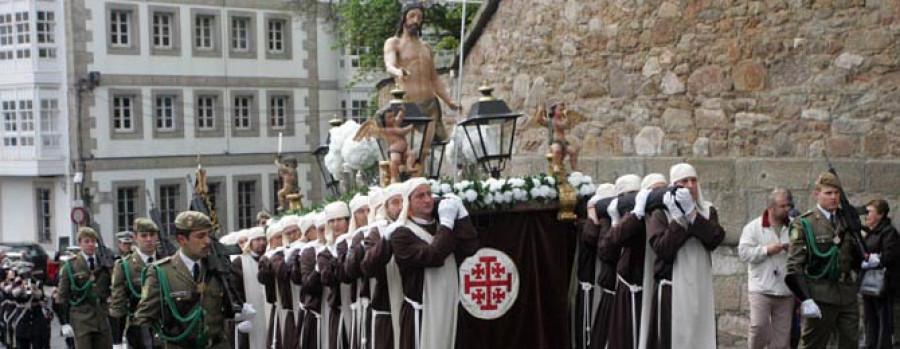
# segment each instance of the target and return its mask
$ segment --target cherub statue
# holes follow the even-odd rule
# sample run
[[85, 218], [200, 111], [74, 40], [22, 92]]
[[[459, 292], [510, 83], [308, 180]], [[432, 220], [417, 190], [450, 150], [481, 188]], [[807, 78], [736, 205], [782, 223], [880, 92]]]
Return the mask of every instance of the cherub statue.
[[547, 128], [549, 137], [549, 150], [552, 155], [555, 166], [562, 167], [564, 159], [568, 154], [570, 163], [571, 171], [577, 171], [578, 154], [581, 148], [566, 138], [566, 131], [570, 129], [575, 125], [581, 122], [582, 118], [581, 114], [577, 112], [568, 110], [564, 102], [559, 102], [551, 105], [549, 108], [539, 107], [531, 121], [530, 124], [536, 124]]
[[390, 169], [391, 183], [397, 183], [402, 182], [401, 174], [412, 173], [416, 171], [416, 163], [417, 159], [414, 153], [410, 151], [406, 137], [413, 129], [413, 125], [402, 126], [405, 110], [402, 104], [397, 104], [386, 109], [379, 113], [379, 118], [383, 118], [384, 129], [380, 128], [375, 118], [371, 119], [362, 124], [354, 139], [356, 142], [366, 138], [381, 138], [385, 140], [387, 144], [390, 163]]
[[282, 178], [282, 187], [277, 193], [279, 205], [278, 210], [281, 211], [288, 209], [288, 205], [286, 203], [286, 196], [295, 192], [295, 188], [297, 184], [297, 161], [292, 158], [287, 158], [283, 163], [281, 160], [281, 155], [277, 154], [274, 163], [277, 167], [279, 176]]

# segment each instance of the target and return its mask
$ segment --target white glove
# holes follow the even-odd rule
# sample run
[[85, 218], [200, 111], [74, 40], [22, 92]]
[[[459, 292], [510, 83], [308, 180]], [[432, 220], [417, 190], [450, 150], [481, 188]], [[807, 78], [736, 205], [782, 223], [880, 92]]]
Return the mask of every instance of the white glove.
[[862, 269], [872, 269], [876, 268], [880, 266], [880, 255], [877, 253], [870, 253], [868, 258], [862, 262], [862, 266], [861, 264]]
[[677, 220], [692, 213], [695, 209], [695, 203], [688, 189], [684, 188], [680, 188], [675, 191], [674, 197], [671, 192], [667, 192], [664, 196], [663, 200], [669, 214], [674, 220]]
[[61, 330], [62, 336], [68, 338], [72, 338], [75, 336], [74, 331], [71, 325], [67, 324], [61, 326]]
[[458, 214], [456, 219], [461, 219], [465, 218], [469, 216], [469, 213], [460, 199], [457, 198], [458, 202]]
[[805, 318], [821, 318], [822, 316], [821, 312], [819, 308], [813, 299], [806, 299], [801, 304], [801, 316]]
[[651, 193], [651, 189], [647, 188], [645, 189], [641, 189], [637, 194], [635, 200], [635, 204], [632, 212], [637, 218], [642, 219], [644, 218], [646, 212], [645, 212], [648, 195]]
[[247, 320], [240, 322], [237, 326], [237, 330], [241, 333], [249, 333], [252, 329], [252, 323], [248, 320]]
[[257, 313], [252, 304], [248, 303], [244, 303], [240, 313], [235, 314], [234, 321], [239, 322], [253, 319]]
[[611, 219], [611, 225], [614, 226], [618, 226], [619, 223], [621, 219], [617, 207], [618, 199], [613, 199], [607, 208], [607, 212]]
[[448, 198], [441, 201], [438, 208], [438, 213], [440, 224], [452, 230], [454, 226], [454, 223], [459, 212], [459, 199]]

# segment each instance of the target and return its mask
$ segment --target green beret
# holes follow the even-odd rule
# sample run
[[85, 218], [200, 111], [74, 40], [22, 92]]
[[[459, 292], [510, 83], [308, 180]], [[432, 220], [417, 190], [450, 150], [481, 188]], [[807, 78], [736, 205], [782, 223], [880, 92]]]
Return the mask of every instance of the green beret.
[[258, 212], [256, 217], [258, 221], [264, 218], [269, 219], [271, 218], [271, 216], [268, 212], [264, 211], [259, 211], [261, 212]]
[[135, 219], [133, 224], [133, 228], [134, 232], [138, 233], [145, 232], [160, 232], [157, 226], [152, 220], [148, 218], [141, 217]]
[[212, 228], [212, 223], [209, 217], [200, 212], [192, 211], [185, 211], [178, 214], [174, 223], [176, 228], [181, 230], [192, 231], [207, 229]]
[[124, 231], [116, 234], [116, 236], [117, 240], [121, 243], [133, 243], [133, 238], [134, 236], [132, 232], [128, 231]]
[[78, 229], [77, 240], [80, 241], [84, 238], [92, 238], [95, 240], [99, 241], [99, 236], [98, 234], [93, 228], [89, 227], [82, 227]]

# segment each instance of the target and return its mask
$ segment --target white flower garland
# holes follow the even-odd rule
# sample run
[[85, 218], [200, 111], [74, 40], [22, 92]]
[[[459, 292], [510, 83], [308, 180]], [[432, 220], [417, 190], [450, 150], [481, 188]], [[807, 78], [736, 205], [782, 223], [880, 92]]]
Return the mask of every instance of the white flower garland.
[[[497, 179], [492, 178], [473, 181], [465, 180], [454, 183], [449, 180], [430, 180], [432, 193], [439, 196], [454, 195], [460, 198], [467, 206], [477, 209], [506, 209], [511, 208], [517, 204], [530, 201], [536, 201], [544, 203], [550, 202], [558, 199], [558, 191], [555, 178], [544, 173], [532, 176], [516, 177]], [[596, 187], [590, 176], [586, 176], [579, 172], [575, 172], [570, 175], [567, 180], [577, 191], [577, 195], [580, 200], [585, 200], [594, 194]]]

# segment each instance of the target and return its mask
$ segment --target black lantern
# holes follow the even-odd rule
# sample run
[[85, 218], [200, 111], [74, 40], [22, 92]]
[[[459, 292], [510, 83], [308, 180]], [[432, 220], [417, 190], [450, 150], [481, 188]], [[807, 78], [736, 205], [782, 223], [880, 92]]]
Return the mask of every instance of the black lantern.
[[506, 162], [510, 159], [516, 131], [516, 119], [523, 114], [511, 111], [506, 103], [491, 96], [493, 88], [483, 85], [479, 90], [482, 95], [476, 103], [472, 105], [466, 119], [458, 124], [462, 127], [478, 162], [486, 173], [490, 173], [491, 177], [498, 178], [505, 168]]
[[327, 154], [329, 150], [329, 144], [324, 144], [315, 149], [313, 153], [315, 157], [327, 189], [332, 191], [335, 196], [340, 196], [339, 186], [339, 182], [334, 177], [328, 170], [324, 164], [324, 159]]
[[448, 141], [442, 141], [436, 140], [431, 143], [430, 154], [430, 158], [427, 162], [426, 173], [427, 178], [432, 179], [437, 179], [440, 177], [440, 173], [443, 163], [446, 145], [450, 142]]
[[417, 154], [417, 166], [422, 167], [425, 162], [426, 153], [425, 143], [432, 141], [428, 138], [429, 133], [434, 131], [434, 127], [432, 124], [432, 118], [428, 115], [424, 114], [416, 103], [409, 103], [404, 100], [405, 91], [398, 87], [391, 91], [393, 98], [390, 102], [390, 107], [395, 113], [402, 107], [404, 111], [404, 118], [401, 127], [412, 125], [413, 131], [407, 135], [407, 140], [410, 150]]

